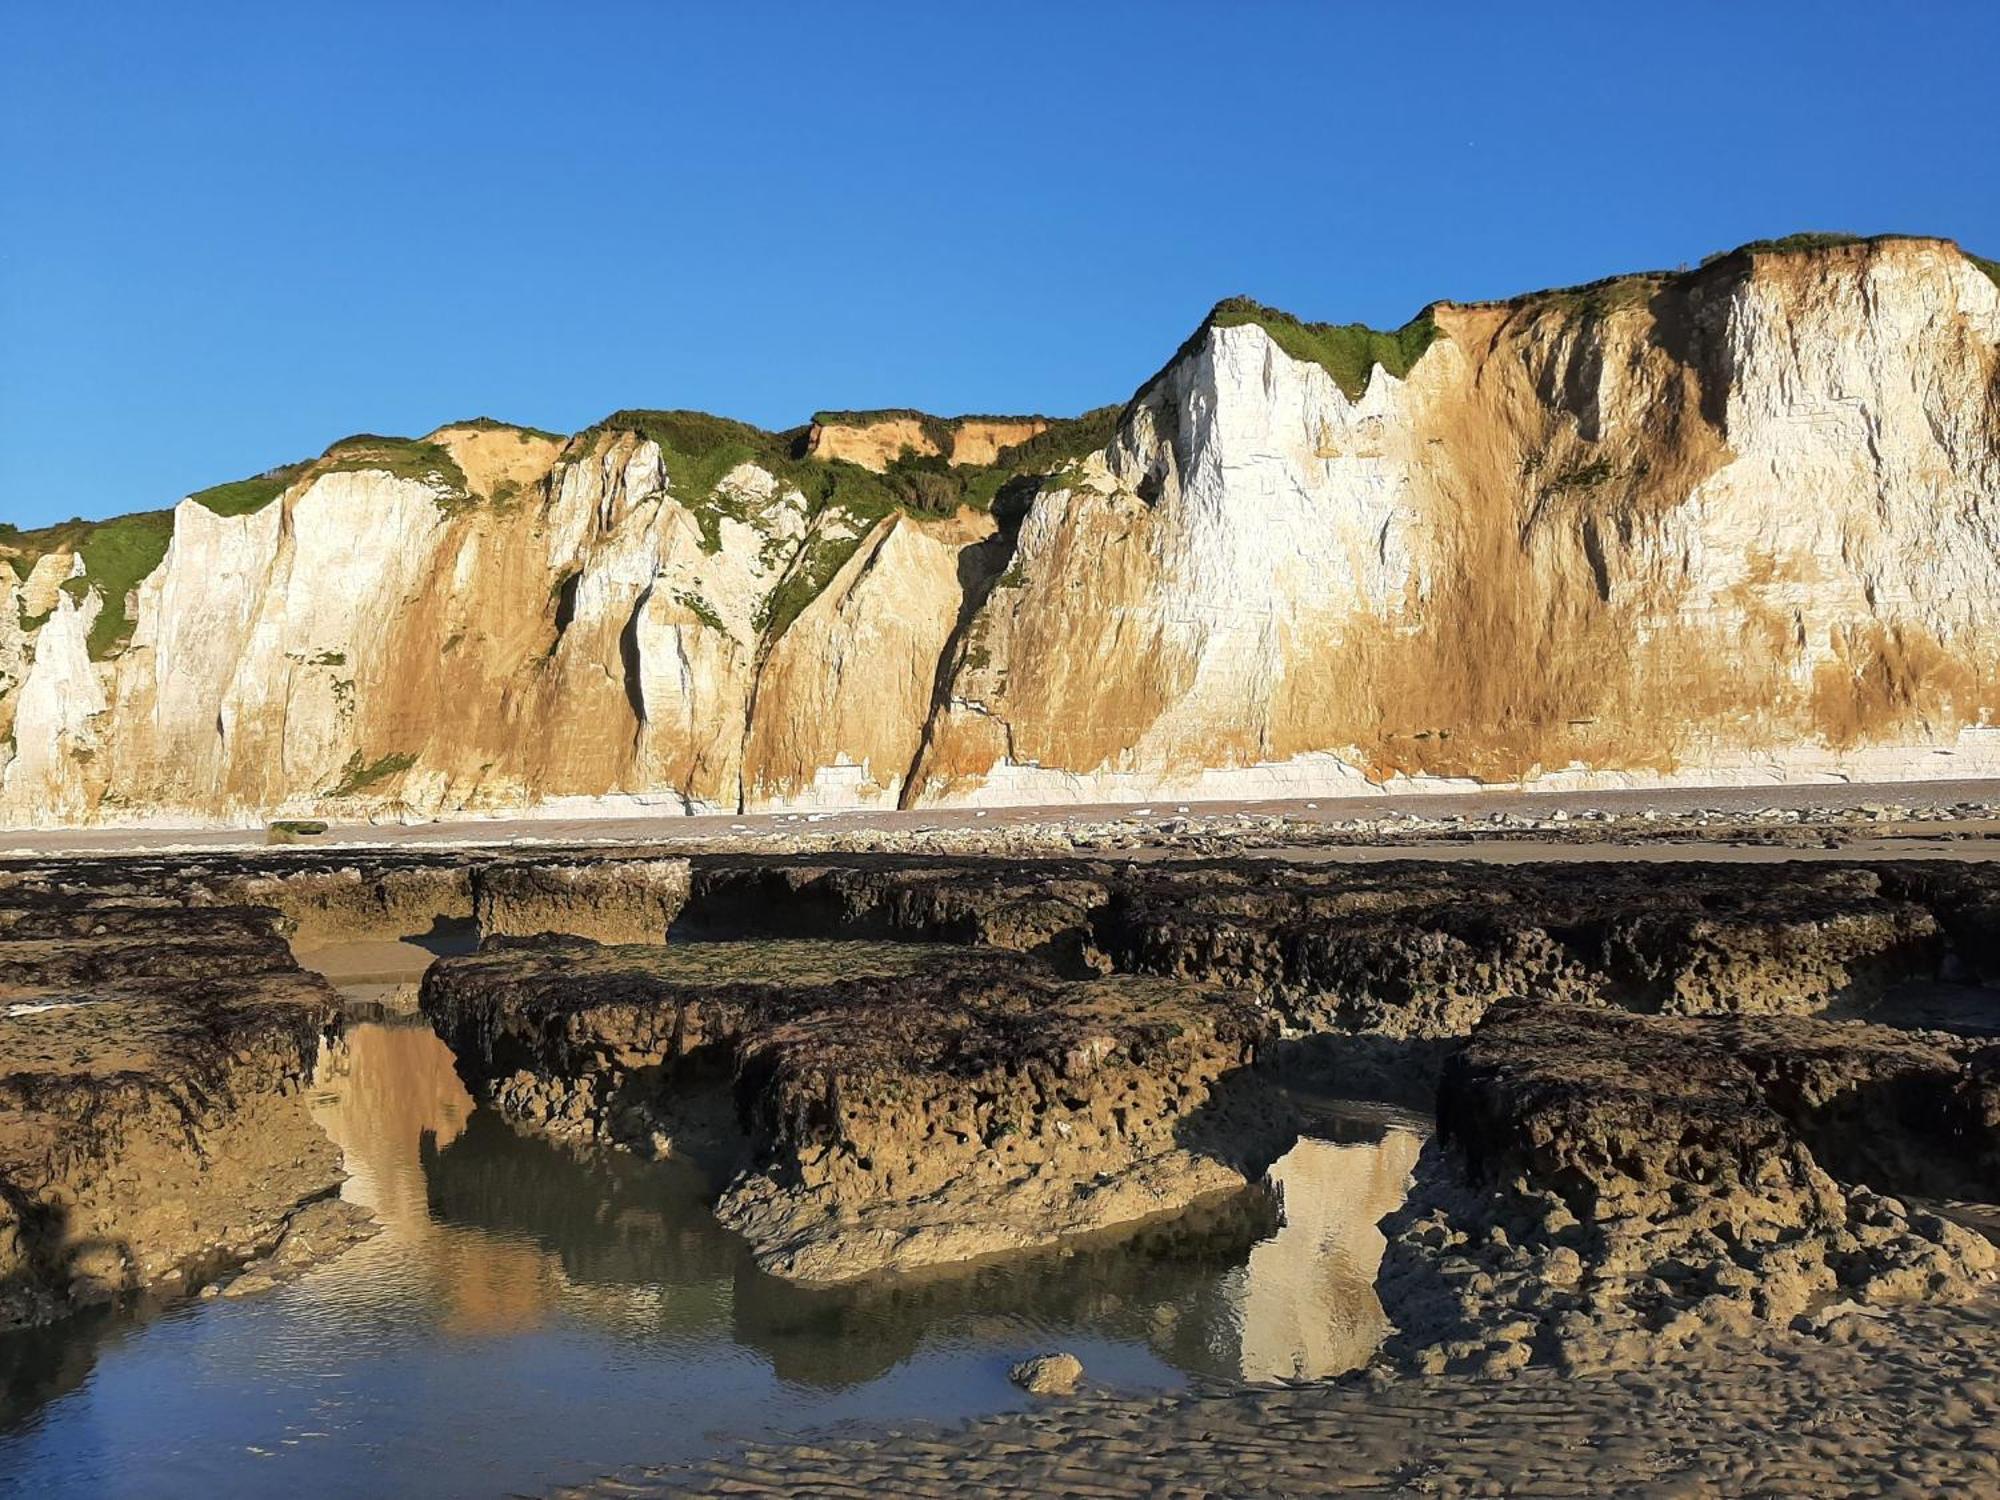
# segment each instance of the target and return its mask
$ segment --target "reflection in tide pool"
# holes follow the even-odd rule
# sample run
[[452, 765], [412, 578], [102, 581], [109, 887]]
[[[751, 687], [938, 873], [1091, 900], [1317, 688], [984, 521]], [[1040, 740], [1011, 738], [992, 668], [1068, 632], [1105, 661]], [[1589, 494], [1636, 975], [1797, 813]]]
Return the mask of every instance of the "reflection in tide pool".
[[703, 1184], [687, 1171], [614, 1153], [581, 1153], [517, 1132], [465, 1094], [443, 1046], [419, 1025], [355, 1025], [323, 1069], [315, 1114], [346, 1155], [346, 1196], [376, 1210], [384, 1232], [292, 1285], [256, 1298], [191, 1303], [0, 1338], [0, 1495], [370, 1497], [395, 1490], [449, 1496], [537, 1490], [628, 1464], [704, 1453], [721, 1433], [746, 1437], [855, 1419], [949, 1419], [1021, 1404], [1004, 1371], [1020, 1355], [1063, 1347], [1080, 1355], [1093, 1383], [1129, 1388], [1170, 1386], [1188, 1374], [1262, 1379], [1337, 1372], [1362, 1361], [1383, 1329], [1371, 1282], [1383, 1244], [1373, 1224], [1400, 1199], [1418, 1137], [1394, 1128], [1371, 1143], [1303, 1142], [1273, 1170], [1287, 1220], [1279, 1228], [1272, 1195], [1256, 1194], [1135, 1233], [1036, 1257], [834, 1290], [806, 1291], [763, 1275], [708, 1212]]
[[1240, 1375], [1253, 1382], [1336, 1375], [1364, 1366], [1389, 1330], [1374, 1286], [1386, 1245], [1378, 1221], [1402, 1204], [1423, 1138], [1412, 1130], [1390, 1127], [1378, 1141], [1351, 1143], [1303, 1139], [1268, 1174], [1281, 1200], [1284, 1225], [1274, 1236], [1253, 1246], [1242, 1271]]

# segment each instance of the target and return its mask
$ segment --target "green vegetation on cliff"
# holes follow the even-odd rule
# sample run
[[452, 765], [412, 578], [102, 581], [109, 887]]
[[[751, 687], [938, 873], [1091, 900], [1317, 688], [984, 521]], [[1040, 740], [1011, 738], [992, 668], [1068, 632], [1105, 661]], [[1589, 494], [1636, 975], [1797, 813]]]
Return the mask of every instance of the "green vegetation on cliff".
[[825, 590], [835, 575], [861, 545], [862, 536], [835, 537], [817, 536], [807, 542], [804, 549], [780, 583], [764, 600], [753, 623], [759, 635], [769, 642], [775, 642], [790, 626], [804, 609]]
[[1866, 237], [1847, 232], [1808, 231], [1746, 242], [1733, 250], [1703, 258], [1705, 264], [1731, 254], [1790, 253], [1810, 251], [1905, 237], [1896, 235]]
[[93, 522], [77, 518], [31, 532], [0, 524], [0, 543], [14, 550], [10, 560], [18, 577], [25, 578], [37, 559], [53, 552], [81, 556], [86, 575], [65, 580], [60, 587], [71, 599], [80, 605], [95, 591], [104, 601], [87, 639], [89, 655], [98, 661], [116, 653], [130, 640], [133, 624], [129, 611], [129, 594], [162, 562], [172, 536], [172, 511], [154, 510]]
[[1310, 323], [1246, 297], [1232, 297], [1216, 305], [1202, 329], [1253, 324], [1263, 329], [1282, 350], [1296, 360], [1318, 364], [1330, 374], [1350, 400], [1358, 400], [1365, 392], [1376, 365], [1398, 379], [1404, 377], [1437, 336], [1436, 325], [1428, 309], [1394, 331], [1377, 330], [1361, 323], [1338, 324]]
[[[773, 432], [727, 418], [691, 411], [627, 410], [616, 412], [578, 436], [570, 452], [598, 434], [629, 431], [658, 444], [672, 493], [697, 516], [707, 550], [719, 550], [722, 518], [745, 519], [741, 502], [717, 490], [725, 476], [741, 463], [752, 462], [804, 496], [812, 513], [838, 508], [864, 524], [898, 511], [929, 517], [949, 516], [963, 507], [987, 510], [1009, 485], [1047, 474], [1109, 440], [1118, 409], [1103, 408], [1080, 417], [1053, 421], [1047, 430], [1000, 453], [995, 464], [952, 466], [942, 454], [920, 455], [905, 451], [880, 474], [848, 461], [816, 458], [805, 453], [806, 428]], [[820, 413], [821, 419], [863, 414]]]
[[[894, 513], [942, 519], [963, 509], [990, 510], [1006, 495], [1027, 499], [1046, 477], [1111, 441], [1121, 407], [1103, 407], [1074, 418], [1054, 419], [1043, 432], [1001, 451], [992, 465], [951, 465], [944, 454], [901, 453], [879, 474], [851, 462], [808, 455], [808, 427], [775, 432], [702, 412], [630, 409], [614, 413], [573, 439], [569, 456], [581, 457], [590, 441], [603, 434], [629, 432], [657, 444], [672, 495], [696, 517], [705, 551], [720, 551], [723, 520], [749, 521], [745, 500], [720, 488], [723, 480], [738, 464], [753, 463], [802, 495], [813, 518], [835, 511], [847, 517], [849, 535], [816, 534], [765, 601], [755, 622], [759, 637], [774, 642], [825, 588], [873, 524]], [[950, 426], [915, 411], [817, 413], [818, 423], [905, 419], [940, 423], [943, 449], [949, 451]]]
[[423, 483], [441, 492], [441, 502], [448, 507], [471, 499], [466, 476], [447, 448], [440, 444], [409, 438], [358, 433], [332, 444], [313, 466], [318, 474], [361, 471], [376, 471]]
[[1212, 329], [1248, 325], [1260, 327], [1290, 358], [1323, 368], [1351, 401], [1361, 399], [1377, 365], [1398, 379], [1405, 377], [1439, 333], [1428, 307], [1397, 330], [1378, 330], [1361, 323], [1339, 324], [1311, 323], [1242, 295], [1219, 301], [1161, 369], [1141, 385], [1119, 414], [1140, 404], [1171, 371], [1201, 348]]
[[231, 517], [254, 513], [278, 498], [307, 468], [307, 463], [300, 462], [274, 468], [252, 477], [210, 487], [193, 493], [188, 498], [220, 516]]
[[567, 439], [565, 434], [522, 424], [509, 422], [487, 416], [478, 416], [440, 424], [439, 431], [454, 429], [477, 431], [498, 431], [515, 433], [523, 443], [538, 439], [564, 443]]
[[362, 752], [356, 751], [345, 765], [340, 780], [324, 795], [334, 798], [349, 796], [410, 769], [416, 762], [417, 757], [412, 753], [396, 752], [385, 755], [371, 763], [365, 763]]

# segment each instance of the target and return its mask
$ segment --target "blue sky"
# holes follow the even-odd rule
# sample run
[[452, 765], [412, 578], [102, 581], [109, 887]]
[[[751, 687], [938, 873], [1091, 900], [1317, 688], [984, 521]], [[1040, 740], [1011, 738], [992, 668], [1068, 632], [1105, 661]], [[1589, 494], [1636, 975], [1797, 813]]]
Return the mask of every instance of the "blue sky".
[[189, 490], [312, 454], [351, 431], [411, 433], [477, 413], [571, 431], [621, 406], [695, 406], [782, 428], [825, 406], [1069, 412], [1129, 395], [1220, 296], [1244, 292], [1315, 319], [1398, 324], [1434, 297], [1481, 297], [1686, 261], [1751, 238], [1806, 228], [1939, 232], [2000, 255], [2000, 111], [1992, 106], [2000, 7], [1985, 4], [1815, 5], [881, 4], [87, 4], [11, 6], [0, 80], [0, 518], [26, 524], [168, 504]]

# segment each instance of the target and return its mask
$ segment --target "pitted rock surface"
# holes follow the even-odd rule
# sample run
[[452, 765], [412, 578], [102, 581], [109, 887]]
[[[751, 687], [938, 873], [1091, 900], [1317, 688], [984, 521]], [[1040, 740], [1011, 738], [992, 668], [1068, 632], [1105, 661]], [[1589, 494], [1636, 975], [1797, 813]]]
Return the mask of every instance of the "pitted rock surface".
[[1514, 1001], [1496, 1009], [1445, 1066], [1439, 1087], [1439, 1130], [1409, 1204], [1391, 1220], [1383, 1297], [1400, 1329], [1391, 1349], [1420, 1368], [1504, 1370], [1545, 1358], [1572, 1368], [1639, 1361], [1760, 1322], [1789, 1323], [1843, 1299], [1866, 1305], [1967, 1297], [2000, 1266], [2000, 1257], [1978, 1234], [1876, 1189], [1901, 1189], [1915, 1162], [1944, 1155], [1963, 1164], [1958, 1185], [1995, 1197], [2000, 1184], [1979, 1175], [1978, 1160], [1992, 1149], [1959, 1101], [1978, 1054], [1960, 1040], [1857, 1024], [1786, 1018], [1703, 1020]]
[[426, 979], [422, 1006], [473, 1078], [515, 1116], [619, 1141], [721, 1159], [733, 1172], [717, 1213], [751, 1239], [765, 1268], [798, 1279], [824, 1281], [1011, 1250], [1172, 1211], [1210, 1195], [1238, 1190], [1287, 1141], [1288, 1106], [1238, 1092], [1271, 1025], [1250, 1002], [1153, 978], [1066, 980], [1026, 957], [946, 946], [772, 942], [609, 948], [538, 942], [488, 944], [477, 956], [441, 961]]
[[0, 1326], [49, 1320], [75, 1307], [169, 1280], [213, 1257], [247, 1255], [279, 1239], [293, 1210], [340, 1182], [339, 1153], [311, 1121], [303, 1096], [336, 1001], [326, 984], [296, 968], [268, 910], [192, 910], [40, 898], [16, 890], [0, 913]]

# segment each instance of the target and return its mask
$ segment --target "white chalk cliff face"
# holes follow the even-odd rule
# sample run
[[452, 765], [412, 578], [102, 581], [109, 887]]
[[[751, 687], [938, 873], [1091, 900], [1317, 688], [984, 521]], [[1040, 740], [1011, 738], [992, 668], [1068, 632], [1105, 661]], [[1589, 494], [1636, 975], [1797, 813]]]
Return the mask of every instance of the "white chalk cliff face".
[[[953, 469], [908, 414], [818, 437], [868, 461], [774, 448], [680, 452], [681, 432], [616, 419], [572, 440], [480, 423], [442, 429], [420, 445], [337, 447], [240, 515], [189, 499], [156, 521], [164, 552], [132, 583], [80, 532], [0, 540], [0, 821], [17, 826], [657, 809], [679, 811], [1289, 792], [1494, 783], [2000, 773], [2000, 451], [2000, 285], [1948, 241], [1902, 239], [1724, 258], [1698, 272], [1431, 311], [1437, 334], [1400, 376], [1378, 367], [1353, 397], [1281, 320], [1212, 320], [1116, 421], [1065, 451], [1040, 419], [996, 419], [954, 436]], [[820, 481], [924, 465], [902, 509]]]
[[1381, 783], [1703, 779], [1845, 771], [1884, 776], [1991, 773], [2000, 763], [1981, 731], [1999, 705], [2000, 549], [1999, 286], [1952, 245], [1904, 240], [1801, 253], [1730, 257], [1702, 273], [1435, 312], [1439, 335], [1401, 380], [1379, 369], [1356, 401], [1320, 365], [1289, 358], [1259, 326], [1215, 327], [1138, 399], [1109, 451], [1034, 502], [1011, 567], [963, 635], [916, 779], [924, 798], [1018, 802], [1127, 795], [1322, 792]]

